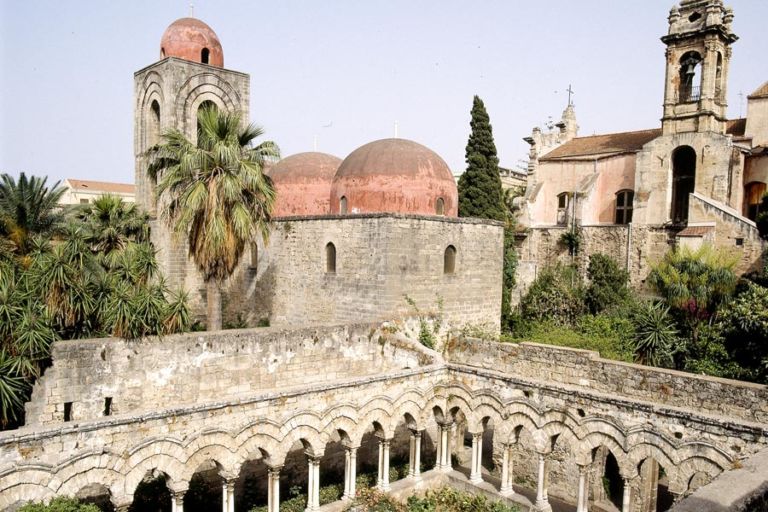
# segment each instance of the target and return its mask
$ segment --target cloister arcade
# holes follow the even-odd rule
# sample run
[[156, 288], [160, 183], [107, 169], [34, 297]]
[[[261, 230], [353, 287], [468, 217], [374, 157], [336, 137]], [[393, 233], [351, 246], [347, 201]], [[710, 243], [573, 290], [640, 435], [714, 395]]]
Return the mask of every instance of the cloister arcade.
[[[646, 499], [655, 492], [661, 467], [673, 497], [678, 498], [732, 466], [733, 458], [715, 443], [704, 438], [680, 440], [655, 430], [651, 425], [624, 426], [618, 419], [586, 415], [582, 409], [545, 409], [525, 397], [502, 401], [498, 394], [487, 390], [476, 392], [456, 382], [423, 390], [415, 387], [394, 398], [374, 397], [357, 406], [346, 404], [332, 406], [323, 412], [296, 412], [279, 422], [263, 417], [232, 429], [211, 426], [188, 436], [156, 435], [118, 452], [107, 446], [82, 449], [78, 455], [56, 465], [22, 464], [0, 474], [0, 510], [30, 499], [45, 499], [55, 495], [89, 496], [109, 499], [116, 510], [135, 510], [147, 485], [163, 486], [164, 503], [154, 503], [155, 508], [178, 512], [198, 509], [197, 498], [189, 494], [190, 483], [201, 474], [218, 485], [216, 503], [206, 502], [209, 511], [220, 505], [222, 512], [241, 511], [236, 505], [246, 491], [266, 496], [267, 512], [277, 512], [287, 484], [296, 485], [293, 475], [302, 474], [308, 512], [320, 509], [319, 491], [324, 472], [343, 468], [343, 500], [350, 500], [356, 493], [356, 474], [361, 466], [375, 463], [377, 470], [376, 486], [383, 491], [390, 489], [389, 464], [395, 453], [408, 458], [407, 479], [416, 484], [422, 477], [422, 469], [448, 473], [454, 469], [453, 453], [470, 438], [469, 481], [480, 484], [494, 465], [500, 481], [499, 494], [508, 497], [515, 495], [514, 485], [525, 484], [515, 477], [524, 470], [535, 470], [536, 510], [549, 510], [549, 492], [554, 489], [584, 512], [592, 501], [604, 498], [602, 479], [611, 464], [618, 474], [621, 497], [611, 496], [622, 511], [656, 510], [656, 499]], [[572, 473], [575, 484], [561, 477]]]

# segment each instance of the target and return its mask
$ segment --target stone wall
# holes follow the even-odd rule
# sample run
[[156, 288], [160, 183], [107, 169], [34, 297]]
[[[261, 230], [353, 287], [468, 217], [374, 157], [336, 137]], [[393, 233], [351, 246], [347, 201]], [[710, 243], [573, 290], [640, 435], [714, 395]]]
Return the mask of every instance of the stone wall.
[[[339, 471], [343, 447], [361, 446], [358, 467], [371, 466], [377, 454], [370, 433], [392, 440], [392, 455], [404, 454], [409, 431], [423, 431], [423, 456], [434, 452], [438, 425], [450, 430], [449, 441], [460, 461], [467, 462], [467, 433], [483, 433], [482, 453], [501, 464], [503, 450], [511, 446], [514, 481], [530, 488], [536, 481], [536, 462], [544, 456], [550, 494], [574, 500], [579, 471], [587, 470], [591, 500], [600, 497], [604, 462], [594, 454], [610, 452], [617, 460], [621, 476], [638, 493], [643, 479], [637, 468], [651, 457], [666, 471], [670, 490], [680, 497], [692, 491], [691, 482], [712, 480], [768, 445], [768, 392], [767, 387], [603, 360], [591, 352], [529, 344], [511, 345], [459, 338], [448, 343], [443, 357], [421, 347], [387, 325], [378, 328], [367, 326], [233, 332], [183, 335], [152, 343], [94, 340], [56, 343], [54, 366], [34, 388], [32, 411], [58, 401], [74, 383], [85, 408], [94, 397], [93, 417], [23, 427], [16, 431], [0, 432], [0, 511], [26, 500], [74, 494], [96, 482], [104, 487], [115, 506], [127, 507], [139, 482], [150, 472], [165, 475], [170, 490], [183, 493], [200, 467], [210, 468], [228, 481], [241, 481], [247, 475], [264, 475], [263, 465], [292, 467], [298, 475], [307, 456], [321, 458], [321, 475]], [[114, 415], [98, 415], [102, 390], [115, 385], [148, 402], [130, 410], [118, 406], [132, 397], [116, 394]], [[185, 388], [192, 388], [203, 400], [188, 403]], [[253, 384], [250, 373], [270, 380], [266, 387]], [[312, 360], [312, 371], [301, 365]], [[164, 373], [161, 366], [179, 368]], [[118, 380], [108, 366], [123, 376]]]
[[262, 391], [385, 373], [401, 368], [414, 368], [430, 362], [430, 356], [402, 345], [397, 339], [371, 325], [357, 325], [284, 330], [276, 328], [198, 333], [137, 340], [107, 339], [61, 341], [54, 344], [52, 354], [53, 365], [38, 382], [26, 410], [26, 425], [63, 424], [66, 406], [72, 423], [106, 416], [151, 411], [169, 404], [199, 404], [251, 395]]
[[[339, 323], [386, 320], [416, 314], [404, 297], [409, 296], [423, 313], [439, 313], [438, 300], [442, 301], [444, 322], [448, 325], [485, 324], [498, 331], [500, 315], [503, 229], [500, 223], [480, 220], [388, 214], [283, 218], [275, 222], [268, 246], [259, 245], [257, 267], [253, 268], [247, 255], [228, 285], [225, 318], [231, 319], [241, 311], [252, 325], [264, 317], [273, 325], [299, 325], [308, 323]], [[457, 249], [454, 273], [444, 273], [444, 258], [448, 245]], [[336, 255], [335, 272], [328, 272], [326, 248], [329, 243], [334, 244]]]

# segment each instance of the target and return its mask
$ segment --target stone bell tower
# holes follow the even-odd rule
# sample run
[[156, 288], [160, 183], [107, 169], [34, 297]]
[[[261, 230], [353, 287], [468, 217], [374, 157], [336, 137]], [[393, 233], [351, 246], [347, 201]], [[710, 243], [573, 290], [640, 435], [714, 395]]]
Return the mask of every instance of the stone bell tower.
[[202, 21], [191, 17], [178, 19], [168, 27], [162, 36], [159, 54], [160, 60], [134, 73], [134, 138], [136, 201], [141, 208], [150, 214], [153, 243], [158, 251], [158, 261], [171, 287], [183, 285], [189, 290], [196, 290], [201, 285], [196, 282], [196, 274], [188, 261], [185, 241], [172, 238], [166, 223], [158, 219], [162, 209], [158, 207], [155, 195], [155, 185], [147, 173], [147, 150], [161, 141], [161, 133], [172, 128], [180, 129], [190, 139], [196, 138], [198, 109], [207, 104], [214, 104], [220, 109], [240, 113], [244, 120], [249, 120], [249, 75], [223, 68], [224, 61], [222, 45], [214, 31]]
[[731, 55], [730, 45], [739, 38], [730, 29], [733, 18], [732, 9], [724, 6], [722, 0], [681, 0], [680, 5], [672, 8], [669, 15], [669, 32], [662, 40], [666, 45], [666, 74], [664, 108], [662, 127], [664, 135], [686, 132], [708, 132], [725, 133], [726, 121], [726, 91], [728, 68]]

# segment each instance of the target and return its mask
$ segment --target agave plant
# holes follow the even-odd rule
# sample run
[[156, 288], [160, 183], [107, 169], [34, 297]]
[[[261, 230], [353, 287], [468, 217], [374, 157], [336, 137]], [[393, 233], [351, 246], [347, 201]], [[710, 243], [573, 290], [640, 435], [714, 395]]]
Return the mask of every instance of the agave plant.
[[634, 346], [636, 361], [640, 363], [653, 366], [670, 367], [673, 363], [673, 358], [678, 349], [678, 345], [680, 342], [679, 333], [672, 318], [669, 314], [669, 308], [659, 303], [648, 302], [640, 306], [633, 316], [633, 324], [635, 325]]

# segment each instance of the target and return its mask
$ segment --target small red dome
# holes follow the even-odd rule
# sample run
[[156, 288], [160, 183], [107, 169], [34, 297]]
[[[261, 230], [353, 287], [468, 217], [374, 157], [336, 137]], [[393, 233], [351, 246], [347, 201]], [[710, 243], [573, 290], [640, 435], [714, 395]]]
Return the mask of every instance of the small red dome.
[[175, 57], [190, 61], [219, 67], [223, 67], [223, 50], [220, 42], [215, 32], [206, 23], [194, 18], [181, 18], [172, 23], [163, 34], [161, 41], [161, 51], [160, 58]]
[[268, 174], [272, 179], [277, 192], [276, 202], [272, 216], [325, 215], [329, 214], [329, 202], [332, 180], [341, 162], [340, 158], [328, 154], [317, 152], [306, 152], [293, 155], [281, 160], [269, 170]]
[[455, 180], [448, 166], [442, 158], [427, 147], [407, 139], [383, 139], [362, 146], [351, 153], [340, 165], [331, 187], [330, 208], [331, 213], [372, 213], [383, 212], [457, 216], [458, 194]]

